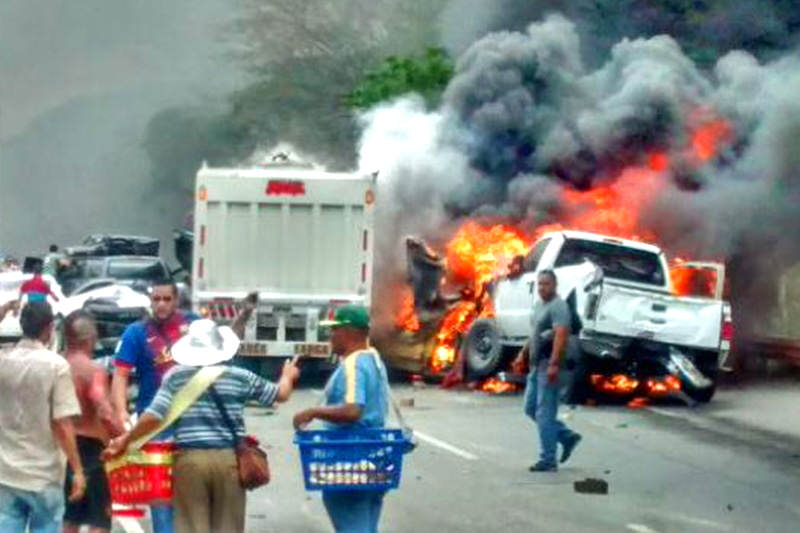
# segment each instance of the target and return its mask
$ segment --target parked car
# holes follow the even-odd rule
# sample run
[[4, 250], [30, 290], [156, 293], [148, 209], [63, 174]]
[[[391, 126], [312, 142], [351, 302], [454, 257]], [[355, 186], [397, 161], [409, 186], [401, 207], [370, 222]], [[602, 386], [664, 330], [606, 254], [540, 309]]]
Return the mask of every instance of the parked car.
[[100, 256], [123, 255], [137, 255], [158, 256], [160, 247], [159, 240], [151, 237], [120, 235], [94, 234], [85, 238], [81, 245], [66, 247], [66, 253], [70, 256]]
[[69, 295], [78, 288], [90, 281], [97, 280], [113, 280], [119, 284], [125, 285], [144, 293], [155, 281], [172, 282], [172, 273], [163, 259], [151, 256], [107, 256], [105, 257], [70, 257], [68, 261], [69, 265], [62, 269], [58, 276], [59, 282], [64, 292]]

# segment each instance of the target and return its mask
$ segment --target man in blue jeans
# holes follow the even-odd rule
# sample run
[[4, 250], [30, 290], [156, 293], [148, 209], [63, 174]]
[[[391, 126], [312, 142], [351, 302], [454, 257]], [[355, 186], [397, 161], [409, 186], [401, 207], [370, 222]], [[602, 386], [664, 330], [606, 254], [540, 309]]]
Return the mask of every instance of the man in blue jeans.
[[571, 324], [571, 316], [566, 302], [558, 296], [556, 274], [551, 270], [543, 270], [538, 275], [537, 288], [540, 299], [534, 307], [531, 323], [532, 327], [532, 336], [518, 356], [513, 366], [518, 367], [524, 364], [524, 358], [529, 357], [530, 372], [527, 381], [524, 400], [524, 412], [537, 424], [540, 442], [540, 457], [538, 462], [528, 469], [533, 472], [553, 472], [557, 470], [556, 452], [558, 443], [562, 445], [561, 463], [566, 462], [581, 439], [580, 435], [566, 427], [557, 417], [560, 394], [559, 375], [567, 345]]
[[[326, 323], [333, 328], [330, 341], [333, 352], [341, 357], [339, 365], [331, 376], [325, 389], [326, 395], [325, 405], [301, 411], [294, 416], [294, 427], [299, 430], [315, 419], [324, 421], [328, 427], [338, 429], [379, 428], [384, 426], [388, 407], [388, 382], [386, 370], [377, 352], [368, 346], [369, 314], [365, 306], [349, 305], [338, 308], [333, 321]], [[377, 533], [385, 491], [323, 491], [323, 501], [336, 533]]]

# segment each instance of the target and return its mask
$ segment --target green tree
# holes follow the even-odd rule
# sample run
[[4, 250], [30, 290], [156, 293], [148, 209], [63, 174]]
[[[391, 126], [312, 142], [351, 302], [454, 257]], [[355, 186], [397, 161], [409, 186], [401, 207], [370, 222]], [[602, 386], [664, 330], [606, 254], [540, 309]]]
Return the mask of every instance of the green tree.
[[368, 73], [363, 80], [345, 99], [348, 106], [355, 109], [367, 109], [379, 103], [401, 95], [413, 92], [423, 96], [430, 107], [434, 107], [439, 103], [441, 95], [453, 75], [454, 69], [453, 62], [443, 48], [429, 48], [422, 57], [402, 57], [392, 56], [388, 58], [376, 69]]

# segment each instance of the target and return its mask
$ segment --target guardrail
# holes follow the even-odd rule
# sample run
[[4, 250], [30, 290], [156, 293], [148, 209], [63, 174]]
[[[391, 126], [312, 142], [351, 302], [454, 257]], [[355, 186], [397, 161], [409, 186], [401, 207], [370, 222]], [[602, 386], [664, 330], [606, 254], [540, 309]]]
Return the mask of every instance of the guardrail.
[[756, 355], [763, 358], [780, 360], [796, 366], [800, 367], [800, 340], [775, 337], [753, 337], [745, 339], [737, 339], [735, 342], [735, 349], [743, 353]]

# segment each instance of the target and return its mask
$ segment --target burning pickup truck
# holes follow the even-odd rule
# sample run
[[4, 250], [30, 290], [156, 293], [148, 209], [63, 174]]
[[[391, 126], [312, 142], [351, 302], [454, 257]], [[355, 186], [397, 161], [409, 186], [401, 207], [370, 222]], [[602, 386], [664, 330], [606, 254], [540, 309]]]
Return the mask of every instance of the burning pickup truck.
[[[411, 335], [425, 335], [426, 327], [435, 331], [423, 350], [429, 351], [429, 368], [436, 373], [462, 362], [470, 378], [483, 379], [498, 371], [503, 363], [525, 343], [529, 337], [531, 312], [538, 296], [535, 285], [539, 271], [553, 269], [558, 277], [558, 293], [567, 301], [581, 325], [580, 332], [571, 338], [567, 364], [574, 368], [580, 385], [601, 393], [659, 396], [684, 393], [696, 401], [709, 401], [713, 395], [719, 367], [729, 346], [731, 332], [730, 307], [720, 299], [725, 270], [720, 265], [704, 264], [697, 267], [715, 273], [708, 278], [713, 286], [707, 292], [691, 292], [684, 285], [676, 289], [676, 280], [661, 249], [654, 245], [590, 233], [571, 231], [553, 231], [542, 235], [532, 247], [507, 239], [500, 253], [505, 255], [499, 276], [497, 256], [484, 260], [490, 270], [483, 272], [479, 263], [476, 286], [467, 290], [471, 294], [448, 306], [446, 297], [432, 296], [425, 302], [415, 302], [415, 312], [405, 308], [398, 322]], [[437, 286], [435, 272], [428, 267], [427, 274], [412, 280], [429, 288]], [[437, 303], [447, 311], [435, 318], [417, 311]], [[681, 264], [680, 280], [693, 270], [692, 264]], [[415, 297], [431, 292], [415, 287]], [[410, 246], [410, 257], [420, 256]]]

